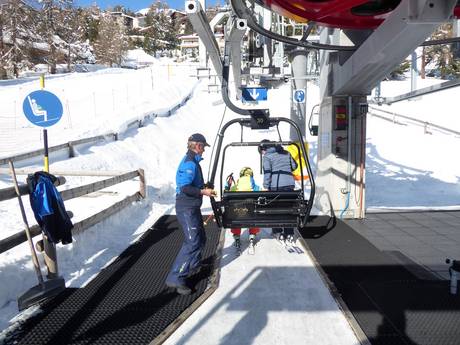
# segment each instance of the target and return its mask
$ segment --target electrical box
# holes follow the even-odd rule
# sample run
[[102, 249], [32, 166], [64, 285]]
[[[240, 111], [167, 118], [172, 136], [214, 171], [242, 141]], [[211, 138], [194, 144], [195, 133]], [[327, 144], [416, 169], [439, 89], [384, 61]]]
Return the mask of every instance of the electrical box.
[[347, 140], [348, 120], [347, 107], [345, 103], [341, 103], [333, 105], [333, 119], [332, 142], [332, 153], [336, 155], [336, 157], [345, 158], [347, 157]]

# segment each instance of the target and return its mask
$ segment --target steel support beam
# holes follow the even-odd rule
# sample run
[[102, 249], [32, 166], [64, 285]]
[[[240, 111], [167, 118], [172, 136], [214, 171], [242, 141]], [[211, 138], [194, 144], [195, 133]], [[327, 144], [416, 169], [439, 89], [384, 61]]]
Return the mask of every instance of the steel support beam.
[[[201, 67], [208, 67], [207, 52], [206, 46], [205, 45], [201, 38], [199, 40], [199, 62]], [[205, 12], [206, 6], [206, 0], [198, 0], [200, 4], [200, 7], [204, 9]]]
[[333, 82], [330, 89], [331, 95], [368, 94], [384, 76], [388, 74], [418, 46], [441, 24], [449, 19], [458, 0], [402, 0], [400, 4], [380, 26], [361, 45], [344, 64], [335, 63], [333, 67]]
[[246, 20], [242, 19], [236, 19], [229, 22], [230, 27], [227, 41], [230, 45], [231, 62], [234, 82], [235, 87], [236, 97], [239, 101], [241, 98], [242, 91], [241, 88], [241, 46], [243, 38], [246, 32], [247, 26]]
[[222, 81], [222, 66], [223, 66], [219, 48], [217, 42], [209, 24], [199, 1], [191, 0], [185, 2], [185, 10], [188, 17], [194, 29], [205, 46], [215, 70], [221, 81]]
[[[298, 48], [292, 52], [290, 56], [292, 60], [291, 67], [292, 71], [291, 88], [291, 104], [290, 117], [300, 128], [303, 139], [305, 138], [306, 132], [306, 114], [307, 92], [307, 72], [309, 51], [304, 48]], [[304, 90], [304, 101], [296, 101], [294, 98], [294, 94], [298, 90]], [[296, 134], [291, 126], [290, 135], [290, 140], [296, 140]]]
[[[264, 38], [264, 58], [263, 62], [265, 67], [272, 66], [273, 58], [273, 44], [271, 38], [265, 37]], [[271, 31], [272, 21], [272, 12], [269, 10], [263, 7], [262, 11], [263, 25], [264, 29]]]

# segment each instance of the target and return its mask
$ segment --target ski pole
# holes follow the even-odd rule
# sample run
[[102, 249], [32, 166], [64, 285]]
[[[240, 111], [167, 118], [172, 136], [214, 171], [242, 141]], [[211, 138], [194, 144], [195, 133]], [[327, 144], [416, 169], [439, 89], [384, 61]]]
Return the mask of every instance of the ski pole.
[[22, 217], [26, 230], [26, 234], [29, 245], [32, 255], [32, 259], [39, 283], [41, 285], [45, 284], [41, 273], [40, 266], [37, 255], [34, 248], [27, 219], [22, 201], [17, 180], [13, 163], [10, 159], [9, 164], [10, 172], [13, 179], [15, 189], [18, 199]]

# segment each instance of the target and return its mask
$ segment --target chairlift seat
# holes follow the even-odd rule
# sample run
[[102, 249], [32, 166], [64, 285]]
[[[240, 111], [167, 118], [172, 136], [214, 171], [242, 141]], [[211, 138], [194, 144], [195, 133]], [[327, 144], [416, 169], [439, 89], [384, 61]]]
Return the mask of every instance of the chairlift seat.
[[308, 201], [303, 199], [303, 194], [302, 190], [297, 190], [293, 191], [283, 191], [279, 192], [269, 191], [245, 192], [235, 191], [225, 191], [220, 202], [217, 205], [221, 212], [222, 226], [228, 228], [259, 227], [295, 227], [299, 225], [300, 221], [300, 217], [304, 217], [307, 211], [307, 207]]

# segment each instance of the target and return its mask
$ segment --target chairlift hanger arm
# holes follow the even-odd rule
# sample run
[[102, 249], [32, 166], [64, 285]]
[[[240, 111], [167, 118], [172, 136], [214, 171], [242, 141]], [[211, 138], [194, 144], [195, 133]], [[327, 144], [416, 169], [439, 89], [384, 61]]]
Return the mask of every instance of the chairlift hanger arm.
[[306, 42], [309, 35], [310, 35], [316, 25], [316, 22], [311, 21], [307, 23], [309, 24], [308, 25], [306, 29], [303, 34], [302, 39], [301, 37], [300, 41]]
[[294, 39], [277, 34], [260, 26], [254, 18], [248, 7], [244, 4], [244, 0], [231, 0], [231, 5], [234, 11], [237, 15], [239, 17], [247, 20], [248, 27], [258, 33], [262, 35], [280, 42], [312, 49], [335, 50], [349, 51], [353, 51], [357, 49], [357, 46], [352, 46], [332, 45], [317, 43]]
[[269, 117], [269, 109], [244, 109], [239, 107], [232, 102], [229, 96], [229, 87], [228, 83], [230, 66], [231, 59], [230, 50], [231, 46], [227, 40], [226, 39], [225, 43], [222, 76], [222, 97], [225, 103], [229, 109], [238, 114], [252, 117], [257, 116], [262, 116]]

